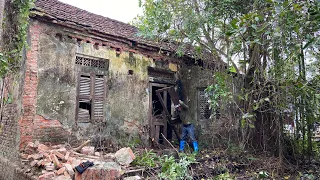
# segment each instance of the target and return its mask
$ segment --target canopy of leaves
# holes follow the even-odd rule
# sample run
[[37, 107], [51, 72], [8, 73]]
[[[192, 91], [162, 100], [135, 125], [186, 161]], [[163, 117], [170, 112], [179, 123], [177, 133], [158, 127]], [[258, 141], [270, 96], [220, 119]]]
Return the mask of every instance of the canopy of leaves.
[[[252, 129], [259, 120], [254, 117], [265, 117], [271, 124], [275, 123], [281, 128], [284, 114], [290, 114], [295, 117], [297, 124], [297, 134], [301, 133], [304, 141], [307, 136], [309, 147], [311, 146], [311, 126], [315, 121], [319, 121], [319, 100], [320, 94], [319, 89], [320, 27], [320, 0], [249, 0], [245, 1], [241, 0], [145, 0], [141, 5], [144, 10], [144, 14], [136, 18], [133, 23], [140, 28], [140, 35], [157, 41], [168, 40], [182, 44], [192, 44], [198, 51], [200, 59], [202, 52], [208, 52], [216, 56], [229, 65], [228, 71], [232, 74], [239, 74], [242, 79], [241, 91], [235, 92], [225, 84], [226, 80], [220, 82], [216, 79], [216, 85], [209, 86], [207, 92], [213, 96], [209, 98], [213, 109], [219, 105], [218, 101], [222, 98], [235, 104], [241, 113], [240, 126]], [[217, 77], [231, 76], [221, 74]], [[216, 92], [220, 95], [209, 92]]]

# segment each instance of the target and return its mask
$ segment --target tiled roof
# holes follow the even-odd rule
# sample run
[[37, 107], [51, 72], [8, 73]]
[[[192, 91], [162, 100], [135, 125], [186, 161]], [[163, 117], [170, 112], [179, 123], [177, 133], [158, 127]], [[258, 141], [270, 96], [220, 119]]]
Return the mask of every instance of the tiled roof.
[[67, 21], [80, 25], [84, 26], [92, 30], [100, 32], [106, 34], [119, 37], [127, 38], [133, 40], [138, 38], [136, 36], [137, 32], [137, 28], [131, 25], [112, 19], [95, 14], [89, 12], [65, 3], [61, 2], [57, 0], [37, 0], [35, 4], [36, 5], [36, 9], [41, 11], [60, 20]]
[[[40, 14], [44, 13], [45, 17], [51, 17], [48, 19], [54, 19], [67, 24], [79, 25], [91, 31], [95, 31], [100, 33], [130, 40], [135, 41], [141, 44], [154, 47], [173, 52], [177, 50], [178, 47], [179, 46], [173, 43], [161, 42], [156, 42], [148, 40], [142, 38], [137, 36], [138, 29], [132, 25], [128, 24], [122, 22], [89, 12], [68, 4], [61, 2], [57, 0], [36, 0], [34, 10], [40, 12]], [[184, 49], [185, 55], [189, 57], [193, 58], [194, 51], [192, 45], [187, 45]], [[208, 59], [212, 59], [212, 53], [204, 52], [203, 58]]]

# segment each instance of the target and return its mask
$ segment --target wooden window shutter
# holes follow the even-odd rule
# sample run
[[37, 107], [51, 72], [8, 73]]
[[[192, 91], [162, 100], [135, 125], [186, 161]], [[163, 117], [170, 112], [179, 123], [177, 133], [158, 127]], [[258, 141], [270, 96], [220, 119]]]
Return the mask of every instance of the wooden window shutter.
[[90, 75], [80, 75], [79, 79], [78, 96], [79, 101], [78, 108], [78, 122], [90, 122], [91, 117], [91, 79]]
[[94, 77], [93, 88], [94, 86], [93, 98], [93, 118], [95, 122], [99, 122], [103, 121], [104, 113], [104, 108], [105, 90], [105, 80], [104, 76], [100, 75], [95, 75]]

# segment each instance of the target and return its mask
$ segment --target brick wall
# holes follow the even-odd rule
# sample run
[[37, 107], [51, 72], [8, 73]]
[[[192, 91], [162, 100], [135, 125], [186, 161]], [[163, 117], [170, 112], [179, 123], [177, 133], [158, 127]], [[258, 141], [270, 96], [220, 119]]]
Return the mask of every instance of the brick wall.
[[48, 120], [41, 116], [37, 115], [36, 110], [37, 103], [38, 71], [38, 62], [39, 44], [39, 40], [42, 28], [37, 21], [31, 21], [29, 30], [30, 36], [30, 47], [27, 53], [27, 57], [25, 67], [25, 75], [23, 91], [22, 98], [22, 116], [19, 122], [20, 130], [20, 149], [24, 148], [27, 143], [33, 141], [38, 140], [44, 142], [62, 142], [67, 140], [69, 132], [65, 131], [61, 123], [57, 120]]

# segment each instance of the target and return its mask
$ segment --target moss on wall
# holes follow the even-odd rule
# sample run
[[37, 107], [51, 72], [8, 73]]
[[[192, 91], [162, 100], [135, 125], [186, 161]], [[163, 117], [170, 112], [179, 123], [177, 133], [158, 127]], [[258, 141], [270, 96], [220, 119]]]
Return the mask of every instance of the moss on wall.
[[[148, 119], [149, 97], [147, 93], [148, 81], [147, 66], [153, 66], [153, 61], [141, 55], [122, 51], [120, 55], [117, 56], [115, 49], [110, 49], [106, 47], [99, 47], [99, 49], [94, 48], [92, 44], [84, 43], [78, 47], [77, 52], [78, 53], [110, 60], [109, 61], [108, 88], [105, 107], [106, 111], [106, 120], [107, 124], [106, 129], [107, 134], [114, 136], [118, 136], [121, 131], [124, 135], [129, 129], [131, 133], [137, 135], [139, 130], [138, 126], [142, 126], [148, 123]], [[133, 74], [128, 74], [130, 69]]]
[[39, 42], [38, 61], [38, 80], [37, 103], [37, 113], [47, 119], [58, 120], [65, 126], [72, 126], [75, 122], [76, 89], [76, 73], [74, 72], [75, 66], [75, 55], [76, 47], [75, 43], [67, 39], [62, 40], [58, 37], [56, 37], [54, 31], [50, 28], [45, 26], [43, 32], [40, 36]]

